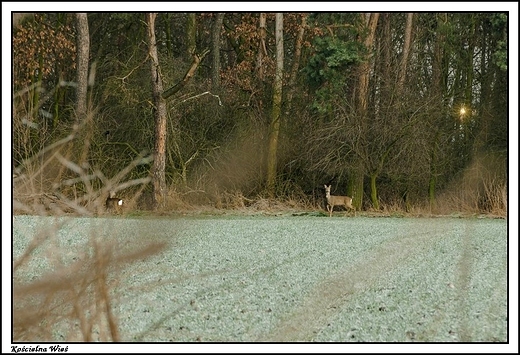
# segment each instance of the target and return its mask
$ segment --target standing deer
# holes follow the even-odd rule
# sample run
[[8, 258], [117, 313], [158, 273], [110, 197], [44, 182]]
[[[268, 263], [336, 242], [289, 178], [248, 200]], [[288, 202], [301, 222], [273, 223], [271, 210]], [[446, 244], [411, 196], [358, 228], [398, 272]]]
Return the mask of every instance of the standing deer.
[[330, 194], [331, 186], [324, 185], [326, 194], [327, 205], [327, 209], [329, 213], [329, 217], [331, 217], [334, 206], [343, 206], [350, 209], [355, 209], [352, 205], [352, 198], [347, 196], [334, 196]]

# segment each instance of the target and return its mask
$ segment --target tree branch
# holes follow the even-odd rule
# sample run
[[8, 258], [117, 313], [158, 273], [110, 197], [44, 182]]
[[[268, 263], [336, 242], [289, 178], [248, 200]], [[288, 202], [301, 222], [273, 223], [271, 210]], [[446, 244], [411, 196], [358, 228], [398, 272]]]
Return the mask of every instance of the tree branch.
[[181, 81], [169, 89], [163, 92], [162, 97], [164, 99], [166, 99], [173, 95], [182, 89], [189, 81], [194, 74], [200, 63], [206, 55], [210, 52], [208, 48], [203, 53], [199, 55], [195, 54], [193, 56], [193, 61], [191, 66]]

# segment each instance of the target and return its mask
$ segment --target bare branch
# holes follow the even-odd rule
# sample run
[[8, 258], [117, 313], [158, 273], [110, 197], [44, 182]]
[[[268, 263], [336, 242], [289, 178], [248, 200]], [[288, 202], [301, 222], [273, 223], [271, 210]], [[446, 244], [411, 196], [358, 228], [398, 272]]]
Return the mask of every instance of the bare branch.
[[173, 95], [182, 89], [189, 81], [194, 75], [196, 70], [201, 62], [204, 58], [211, 50], [207, 49], [200, 54], [199, 55], [195, 54], [193, 56], [193, 61], [190, 68], [189, 68], [184, 77], [181, 81], [169, 89], [163, 92], [162, 97], [164, 99], [166, 99]]

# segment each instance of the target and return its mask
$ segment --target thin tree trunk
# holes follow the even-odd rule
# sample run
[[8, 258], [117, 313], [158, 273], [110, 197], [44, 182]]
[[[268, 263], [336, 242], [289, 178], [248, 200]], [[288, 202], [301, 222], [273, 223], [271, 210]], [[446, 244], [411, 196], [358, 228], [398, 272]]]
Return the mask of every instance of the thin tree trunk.
[[89, 30], [87, 17], [87, 13], [77, 13], [76, 16], [77, 40], [77, 80], [76, 103], [76, 118], [77, 122], [84, 120], [87, 112], [87, 100], [88, 78], [89, 54]]
[[[432, 96], [437, 102], [438, 107], [444, 107], [444, 103], [443, 94], [445, 90], [444, 68], [444, 48], [445, 36], [442, 29], [447, 21], [447, 13], [442, 13], [437, 15], [438, 20], [436, 38], [434, 48], [432, 67]], [[436, 200], [435, 192], [437, 181], [437, 168], [439, 161], [438, 153], [440, 142], [440, 131], [443, 129], [441, 125], [443, 112], [439, 109], [437, 116], [431, 118], [433, 121], [431, 126], [435, 131], [433, 135], [433, 139], [430, 147], [431, 153], [429, 185], [428, 190], [430, 209], [435, 208]]]
[[190, 57], [195, 53], [196, 45], [196, 14], [194, 13], [188, 13], [187, 16], [187, 28], [186, 32], [187, 46], [187, 53], [188, 57]]
[[165, 207], [166, 187], [165, 171], [166, 151], [166, 104], [162, 97], [163, 91], [163, 86], [160, 73], [160, 68], [157, 50], [155, 32], [155, 25], [156, 13], [146, 13], [146, 20], [148, 27], [148, 44], [151, 67], [151, 73], [153, 100], [155, 107], [155, 135], [154, 158], [154, 163], [152, 169], [153, 197], [153, 208], [157, 210]]
[[[368, 93], [370, 73], [370, 69], [372, 61], [372, 57], [370, 54], [360, 65], [359, 69], [357, 103], [357, 109], [363, 132], [368, 132], [367, 112], [368, 108]], [[350, 178], [354, 180], [351, 185], [353, 189], [352, 193], [353, 205], [357, 210], [360, 210], [362, 205], [363, 200], [364, 170], [361, 161], [353, 162], [353, 172]], [[379, 13], [367, 13], [365, 16], [365, 24], [368, 28], [368, 33], [364, 41], [364, 45], [368, 52], [371, 53], [375, 37], [376, 29], [379, 17]]]
[[431, 154], [430, 172], [428, 190], [428, 196], [429, 200], [430, 212], [432, 212], [432, 208], [436, 207], [435, 206], [435, 190], [437, 178], [436, 166], [437, 164], [436, 154], [436, 150], [434, 148]]
[[256, 67], [258, 74], [258, 78], [263, 81], [264, 78], [263, 63], [263, 59], [267, 54], [265, 42], [266, 38], [266, 13], [260, 13], [259, 18], [259, 46], [257, 54], [257, 60]]
[[192, 63], [190, 67], [187, 71], [182, 80], [177, 83], [173, 86], [162, 93], [162, 98], [167, 99], [184, 88], [194, 75], [199, 65], [210, 50], [206, 50], [201, 54], [193, 54], [193, 59]]
[[213, 51], [212, 60], [212, 70], [211, 74], [212, 80], [212, 89], [216, 94], [220, 89], [220, 36], [223, 23], [225, 13], [217, 13], [213, 24], [212, 35], [212, 53]]
[[408, 13], [407, 16], [405, 34], [404, 38], [403, 51], [400, 68], [398, 81], [397, 88], [397, 94], [399, 98], [401, 95], [405, 80], [408, 61], [411, 45], [411, 41], [413, 18], [413, 13]]
[[303, 14], [301, 22], [295, 44], [295, 49], [294, 53], [292, 66], [289, 79], [288, 85], [287, 98], [286, 100], [287, 104], [287, 108], [286, 110], [287, 114], [290, 114], [292, 105], [292, 99], [294, 95], [297, 76], [301, 55], [301, 51], [303, 44], [303, 38], [305, 33], [307, 14]]
[[[361, 63], [360, 68], [359, 77], [359, 81], [358, 110], [363, 119], [366, 114], [367, 110], [369, 78], [370, 76], [370, 68], [372, 60], [370, 54], [369, 57]], [[375, 36], [375, 32], [377, 25], [379, 17], [379, 13], [373, 13], [371, 14], [365, 14], [369, 17], [366, 21], [368, 22], [368, 34], [364, 42], [366, 49], [370, 52], [373, 45]]]
[[277, 156], [278, 140], [280, 129], [280, 117], [282, 98], [283, 70], [284, 51], [283, 42], [283, 13], [277, 13], [276, 16], [275, 32], [276, 44], [276, 62], [277, 64], [273, 87], [273, 102], [272, 117], [269, 132], [269, 140], [267, 162], [267, 191], [270, 197], [274, 197], [277, 165]]
[[370, 175], [371, 196], [372, 203], [375, 210], [379, 210], [379, 204], [378, 200], [377, 187], [376, 180], [378, 176], [379, 175], [375, 172]]
[[83, 144], [84, 146], [78, 161], [82, 164], [87, 161], [93, 133], [92, 123], [92, 117], [87, 115], [87, 99], [88, 81], [89, 59], [89, 30], [87, 17], [87, 13], [76, 13], [77, 39], [77, 69], [76, 114], [76, 123], [82, 122], [86, 122], [85, 135], [83, 138]]

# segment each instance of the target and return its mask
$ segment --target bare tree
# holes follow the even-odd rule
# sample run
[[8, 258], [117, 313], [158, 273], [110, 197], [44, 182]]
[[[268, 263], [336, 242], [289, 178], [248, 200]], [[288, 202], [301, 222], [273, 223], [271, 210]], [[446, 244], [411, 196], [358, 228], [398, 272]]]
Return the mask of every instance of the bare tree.
[[275, 185], [277, 165], [277, 156], [278, 140], [280, 129], [280, 116], [282, 100], [283, 68], [284, 53], [283, 40], [283, 13], [277, 13], [276, 16], [275, 32], [276, 44], [276, 70], [273, 87], [273, 102], [272, 115], [269, 133], [269, 137], [267, 163], [267, 191], [270, 196], [274, 196]]
[[[359, 79], [358, 86], [359, 84], [358, 103], [358, 111], [363, 118], [367, 111], [368, 93], [369, 82], [370, 72], [370, 68], [372, 61], [371, 55], [370, 54], [366, 60], [361, 63], [359, 70]], [[368, 30], [368, 34], [364, 41], [365, 48], [370, 52], [374, 42], [375, 36], [375, 32], [377, 25], [379, 17], [379, 13], [366, 13], [366, 22]]]
[[301, 56], [301, 54], [305, 29], [307, 26], [307, 18], [308, 14], [302, 14], [301, 22], [295, 42], [295, 48], [293, 57], [293, 61], [290, 73], [288, 85], [287, 100], [287, 105], [286, 112], [290, 112], [292, 105], [292, 100], [296, 87], [296, 82]]
[[[438, 103], [439, 107], [444, 107], [443, 102], [443, 94], [445, 90], [445, 76], [444, 44], [446, 37], [444, 33], [441, 29], [447, 21], [448, 17], [446, 13], [441, 13], [436, 15], [438, 22], [437, 21], [438, 30], [436, 34], [432, 64], [432, 78], [431, 93], [434, 100]], [[442, 110], [438, 110], [436, 116], [431, 118], [432, 122], [430, 127], [432, 128], [431, 137], [430, 168], [430, 175], [428, 192], [430, 207], [434, 207], [436, 191], [437, 179], [439, 174], [438, 167], [440, 159], [439, 154], [440, 153], [441, 129], [440, 125], [442, 118]]]
[[89, 54], [89, 30], [87, 17], [87, 13], [77, 13], [76, 16], [77, 40], [77, 80], [76, 103], [76, 117], [77, 121], [85, 119], [87, 110], [87, 100], [88, 78]]
[[267, 56], [266, 43], [266, 33], [267, 35], [266, 26], [266, 13], [260, 13], [259, 18], [259, 26], [258, 30], [259, 34], [259, 46], [257, 54], [257, 60], [256, 67], [258, 74], [258, 78], [263, 81], [264, 77], [263, 58]]
[[196, 46], [196, 14], [194, 13], [188, 13], [187, 16], [186, 41], [187, 39], [187, 53], [188, 57], [189, 57], [194, 54]]
[[[86, 13], [76, 13], [77, 41], [77, 80], [76, 103], [76, 123], [85, 122], [88, 128], [85, 131], [85, 137], [83, 138], [84, 146], [78, 161], [81, 163], [85, 162], [88, 158], [93, 132], [91, 128], [92, 122], [92, 117], [87, 114], [88, 73], [89, 67], [89, 44], [90, 40], [88, 22]], [[65, 166], [60, 168], [60, 172], [59, 177], [64, 170]]]
[[212, 53], [213, 51], [212, 60], [212, 70], [211, 74], [212, 82], [212, 89], [218, 92], [220, 88], [220, 36], [224, 18], [225, 13], [217, 13], [214, 20], [212, 32]]
[[160, 68], [157, 49], [155, 31], [155, 25], [156, 13], [146, 13], [146, 20], [148, 31], [148, 45], [151, 67], [151, 74], [153, 101], [155, 108], [155, 133], [154, 156], [154, 162], [152, 170], [153, 196], [153, 205], [155, 210], [165, 207], [166, 185], [165, 171], [166, 151], [166, 132], [167, 128], [166, 113], [166, 104], [163, 98], [163, 86], [160, 72]]
[[[373, 59], [370, 54], [374, 42], [377, 24], [379, 17], [379, 13], [366, 13], [364, 23], [368, 32], [363, 42], [369, 54], [367, 58], [359, 65], [358, 79], [357, 98], [356, 102], [359, 119], [361, 126], [360, 131], [365, 133], [369, 130], [367, 126], [368, 92], [369, 86], [370, 70]], [[361, 159], [367, 156], [365, 150], [369, 143], [365, 141], [365, 145], [361, 142], [357, 147], [359, 159], [353, 163], [350, 183], [352, 191], [353, 203], [356, 209], [361, 209], [363, 196], [363, 183], [365, 170]]]
[[414, 13], [408, 13], [407, 16], [405, 34], [404, 38], [403, 51], [399, 73], [399, 76], [397, 82], [397, 94], [399, 98], [401, 95], [405, 80], [408, 61], [411, 45], [412, 30], [413, 18]]

